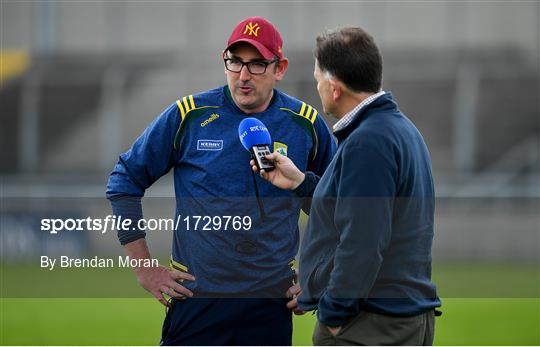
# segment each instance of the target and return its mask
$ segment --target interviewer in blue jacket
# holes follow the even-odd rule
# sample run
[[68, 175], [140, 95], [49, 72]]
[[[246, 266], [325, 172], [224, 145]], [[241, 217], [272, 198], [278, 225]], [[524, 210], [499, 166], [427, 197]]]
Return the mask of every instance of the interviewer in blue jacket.
[[298, 170], [291, 160], [275, 152], [267, 157], [276, 162], [276, 170], [260, 174], [279, 188], [294, 190], [299, 197], [312, 198], [309, 222], [300, 250], [299, 277], [300, 288], [296, 288], [297, 302], [291, 302], [297, 312], [317, 309], [318, 322], [312, 339], [316, 345], [349, 344], [378, 345], [429, 345], [433, 342], [435, 308], [441, 305], [431, 278], [431, 252], [434, 222], [434, 190], [429, 153], [422, 136], [414, 125], [399, 109], [391, 94], [381, 90], [382, 70], [382, 58], [371, 36], [360, 28], [349, 27], [332, 31], [318, 37], [315, 52], [315, 76], [324, 111], [339, 120], [334, 127], [334, 133], [339, 143], [337, 153], [322, 177]]

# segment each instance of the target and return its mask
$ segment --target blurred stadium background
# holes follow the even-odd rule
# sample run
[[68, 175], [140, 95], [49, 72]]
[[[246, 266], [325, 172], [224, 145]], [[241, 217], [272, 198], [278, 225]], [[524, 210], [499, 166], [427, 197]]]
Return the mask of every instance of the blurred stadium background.
[[[122, 250], [113, 235], [83, 234], [50, 237], [39, 230], [39, 218], [52, 213], [56, 216], [102, 217], [110, 213], [104, 194], [107, 177], [121, 152], [125, 151], [152, 119], [177, 98], [226, 83], [220, 53], [235, 23], [246, 17], [259, 14], [274, 22], [284, 36], [284, 52], [291, 65], [280, 88], [320, 108], [312, 74], [313, 66], [312, 50], [317, 33], [342, 25], [358, 25], [369, 31], [380, 45], [385, 63], [384, 90], [392, 91], [405, 112], [423, 133], [432, 155], [437, 195], [437, 208], [434, 250], [434, 277], [444, 301], [444, 315], [438, 320], [436, 344], [540, 344], [540, 3], [536, 1], [349, 1], [345, 2], [117, 1], [0, 1], [0, 87], [1, 273], [0, 344], [156, 344], [163, 311], [139, 289], [129, 270], [48, 273], [36, 266], [39, 255], [72, 255], [121, 254]], [[172, 181], [169, 174], [149, 190], [145, 207], [146, 217], [169, 217], [173, 214]], [[310, 344], [312, 315], [295, 320], [295, 344]], [[148, 235], [153, 254], [167, 260], [171, 235]], [[128, 323], [132, 329], [123, 333], [113, 326]]]

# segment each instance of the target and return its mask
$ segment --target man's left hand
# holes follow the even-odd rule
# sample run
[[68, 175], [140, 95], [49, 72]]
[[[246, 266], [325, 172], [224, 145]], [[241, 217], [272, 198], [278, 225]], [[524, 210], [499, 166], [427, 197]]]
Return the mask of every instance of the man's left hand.
[[299, 284], [296, 284], [294, 285], [288, 289], [287, 293], [287, 297], [293, 299], [288, 302], [286, 306], [293, 311], [293, 313], [297, 315], [302, 315], [306, 312], [298, 308], [297, 298], [300, 293], [301, 293], [301, 289]]

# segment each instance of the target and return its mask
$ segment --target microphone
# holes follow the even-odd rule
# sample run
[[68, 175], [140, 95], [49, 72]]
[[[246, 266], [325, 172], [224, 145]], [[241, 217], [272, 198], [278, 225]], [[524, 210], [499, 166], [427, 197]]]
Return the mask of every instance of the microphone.
[[267, 128], [260, 120], [252, 117], [249, 117], [244, 119], [240, 122], [238, 130], [239, 138], [244, 148], [250, 152], [256, 163], [259, 170], [272, 171], [275, 167], [273, 162], [264, 157], [270, 153], [269, 145], [271, 144], [271, 138]]

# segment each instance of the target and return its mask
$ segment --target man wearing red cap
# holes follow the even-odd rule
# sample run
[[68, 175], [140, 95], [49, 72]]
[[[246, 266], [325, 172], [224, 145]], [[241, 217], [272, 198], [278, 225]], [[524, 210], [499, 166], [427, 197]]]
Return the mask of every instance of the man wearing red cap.
[[[324, 121], [313, 107], [276, 89], [275, 84], [283, 79], [289, 63], [283, 54], [281, 35], [271, 23], [260, 17], [251, 17], [239, 23], [234, 29], [222, 54], [228, 84], [208, 91], [182, 97], [162, 112], [126, 153], [122, 154], [109, 179], [107, 193], [115, 215], [134, 220], [142, 219], [141, 199], [146, 189], [169, 170], [174, 169], [177, 226], [174, 232], [170, 268], [134, 268], [139, 283], [169, 309], [163, 327], [161, 345], [291, 345], [292, 321], [286, 293], [297, 294], [298, 288], [292, 286], [294, 274], [291, 264], [298, 250], [298, 220], [302, 202], [291, 193], [275, 187], [251, 172], [250, 153], [243, 148], [238, 136], [239, 123], [247, 117], [257, 118], [266, 126], [272, 137], [271, 150], [290, 157], [298, 167], [322, 175], [334, 155], [335, 144]], [[119, 230], [118, 236], [128, 255], [136, 259], [151, 259], [143, 230]], [[170, 302], [165, 301], [164, 293], [172, 298]], [[194, 217], [200, 217], [200, 223], [194, 224]]]

